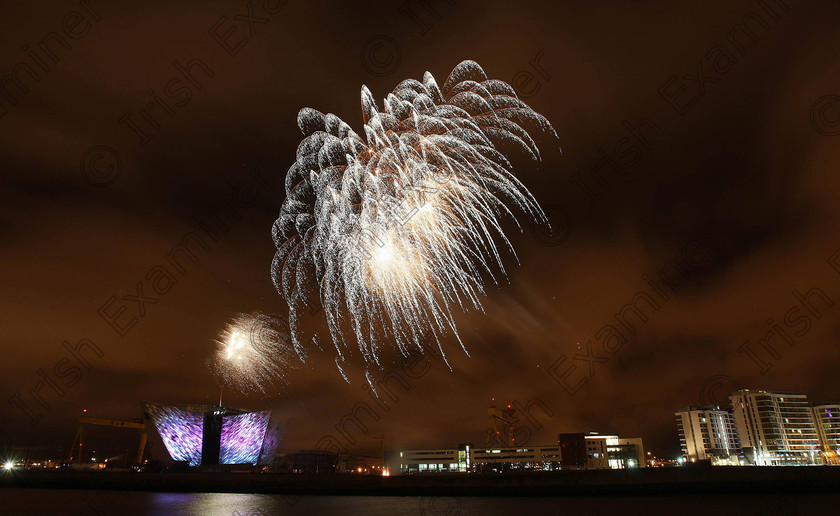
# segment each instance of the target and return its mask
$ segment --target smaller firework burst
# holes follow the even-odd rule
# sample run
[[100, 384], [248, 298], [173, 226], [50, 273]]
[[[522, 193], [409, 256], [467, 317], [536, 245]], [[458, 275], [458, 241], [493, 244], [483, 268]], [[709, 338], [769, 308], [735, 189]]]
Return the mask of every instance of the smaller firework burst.
[[288, 332], [284, 320], [276, 316], [259, 313], [237, 315], [227, 326], [217, 341], [219, 347], [211, 362], [211, 367], [216, 375], [226, 384], [243, 393], [254, 392], [266, 393], [274, 384], [288, 384], [288, 373], [295, 368], [300, 359], [298, 354], [292, 349]]

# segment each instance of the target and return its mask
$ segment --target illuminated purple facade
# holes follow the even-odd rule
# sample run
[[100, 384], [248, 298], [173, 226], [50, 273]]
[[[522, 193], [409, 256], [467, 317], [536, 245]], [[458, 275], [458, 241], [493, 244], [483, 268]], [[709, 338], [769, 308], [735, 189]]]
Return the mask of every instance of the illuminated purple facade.
[[259, 462], [260, 465], [270, 465], [273, 463], [279, 443], [283, 433], [284, 427], [283, 423], [279, 421], [270, 421], [268, 429], [265, 436]]
[[[153, 422], [170, 458], [175, 461], [188, 462], [190, 466], [221, 464], [270, 464], [276, 450], [281, 425], [276, 422], [270, 425], [270, 410], [258, 412], [248, 412], [220, 407], [196, 406], [179, 407], [150, 403], [147, 407], [147, 415]], [[213, 420], [220, 421], [221, 425], [220, 434], [209, 429], [213, 426], [208, 426]]]
[[258, 463], [270, 416], [270, 411], [263, 411], [223, 417], [221, 436], [220, 464], [242, 464], [249, 463], [254, 465]]
[[176, 407], [157, 404], [147, 404], [147, 412], [153, 420], [156, 428], [171, 458], [175, 461], [187, 461], [193, 466], [201, 464], [204, 414], [200, 412], [181, 409]]

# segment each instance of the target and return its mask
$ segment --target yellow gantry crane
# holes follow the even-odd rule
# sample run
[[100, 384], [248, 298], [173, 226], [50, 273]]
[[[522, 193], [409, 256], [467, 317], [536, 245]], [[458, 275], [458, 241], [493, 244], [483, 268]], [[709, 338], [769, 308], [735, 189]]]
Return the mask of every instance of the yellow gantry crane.
[[124, 420], [119, 420], [104, 418], [99, 418], [84, 416], [79, 417], [79, 423], [73, 443], [71, 447], [71, 452], [78, 447], [77, 463], [81, 463], [84, 438], [84, 425], [94, 425], [132, 429], [136, 429], [140, 431], [140, 440], [139, 447], [136, 459], [137, 464], [141, 465], [147, 441], [147, 436], [146, 427], [142, 419]]
[[486, 445], [488, 448], [494, 446], [502, 448], [508, 448], [512, 446], [514, 439], [513, 435], [515, 421], [515, 410], [508, 404], [506, 408], [498, 409], [495, 405], [491, 405], [488, 409], [489, 423], [487, 432]]

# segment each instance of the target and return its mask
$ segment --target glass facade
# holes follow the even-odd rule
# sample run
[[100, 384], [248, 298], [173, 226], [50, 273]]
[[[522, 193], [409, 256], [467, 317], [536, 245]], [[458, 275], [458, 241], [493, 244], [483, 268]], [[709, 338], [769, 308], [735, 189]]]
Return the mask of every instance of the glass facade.
[[800, 465], [821, 463], [821, 447], [813, 412], [805, 395], [797, 393], [782, 393], [762, 391], [752, 391], [744, 389], [736, 392], [730, 397], [734, 412], [734, 416], [745, 455], [750, 462], [757, 465]]

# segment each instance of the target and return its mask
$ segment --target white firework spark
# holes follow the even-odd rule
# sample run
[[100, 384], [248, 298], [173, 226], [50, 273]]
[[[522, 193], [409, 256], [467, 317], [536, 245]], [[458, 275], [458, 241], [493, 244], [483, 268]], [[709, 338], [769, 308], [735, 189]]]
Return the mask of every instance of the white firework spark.
[[211, 363], [211, 367], [219, 378], [229, 385], [242, 392], [258, 391], [264, 393], [271, 386], [279, 382], [288, 383], [288, 372], [295, 368], [299, 357], [291, 348], [289, 335], [284, 320], [276, 316], [254, 313], [256, 314], [239, 314], [230, 322], [221, 334], [217, 343], [219, 347]]
[[[289, 322], [294, 350], [303, 353], [298, 318], [302, 310], [321, 304], [337, 355], [339, 370], [346, 354], [357, 347], [368, 364], [378, 363], [381, 345], [391, 343], [404, 354], [419, 350], [430, 334], [440, 348], [440, 338], [450, 331], [460, 340], [453, 319], [452, 308], [481, 310], [485, 274], [496, 282], [495, 271], [505, 274], [496, 240], [514, 252], [500, 225], [505, 216], [515, 220], [511, 206], [544, 223], [546, 218], [532, 195], [515, 177], [504, 151], [516, 146], [537, 161], [540, 152], [525, 127], [538, 128], [557, 137], [549, 122], [518, 98], [512, 87], [503, 81], [489, 80], [477, 62], [465, 61], [456, 66], [441, 88], [428, 71], [421, 81], [409, 79], [400, 83], [379, 108], [367, 87], [362, 87], [363, 134], [358, 134], [336, 116], [304, 107], [298, 115], [298, 125], [306, 136], [298, 147], [296, 160], [286, 175], [286, 197], [272, 231], [277, 250], [272, 266], [272, 277], [276, 288], [289, 304]], [[351, 331], [356, 344], [348, 342]]]

